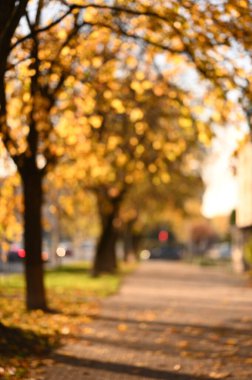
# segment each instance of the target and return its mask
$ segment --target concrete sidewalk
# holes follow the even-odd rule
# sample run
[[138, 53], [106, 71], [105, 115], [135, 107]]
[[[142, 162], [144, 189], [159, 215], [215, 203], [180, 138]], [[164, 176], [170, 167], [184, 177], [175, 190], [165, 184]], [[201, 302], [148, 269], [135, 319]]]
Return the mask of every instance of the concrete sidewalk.
[[44, 380], [80, 380], [85, 379], [100, 380], [124, 380], [148, 379], [193, 380], [219, 379], [252, 380], [252, 288], [246, 279], [216, 268], [201, 268], [190, 264], [148, 261], [141, 264], [138, 270], [126, 279], [119, 293], [103, 301], [100, 314], [88, 325], [84, 325], [79, 336], [73, 337], [70, 343], [59, 350], [53, 355], [54, 365], [45, 369]]

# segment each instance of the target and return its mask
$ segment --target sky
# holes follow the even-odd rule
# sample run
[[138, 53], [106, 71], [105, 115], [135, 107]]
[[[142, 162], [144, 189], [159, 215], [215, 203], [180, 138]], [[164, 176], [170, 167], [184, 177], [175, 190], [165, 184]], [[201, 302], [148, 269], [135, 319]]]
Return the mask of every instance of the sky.
[[211, 150], [205, 161], [203, 169], [203, 179], [206, 185], [206, 189], [203, 197], [202, 212], [204, 216], [209, 218], [220, 215], [228, 215], [236, 207], [237, 201], [237, 181], [233, 173], [233, 169], [234, 161], [233, 152], [236, 147], [237, 141], [241, 135], [241, 131], [233, 127], [225, 128], [221, 128], [217, 131], [217, 135], [213, 142]]
[[208, 184], [203, 197], [202, 212], [205, 217], [210, 218], [221, 215], [226, 215], [230, 214], [233, 209], [235, 209], [237, 201], [237, 184], [236, 180], [233, 176], [229, 167], [229, 163], [226, 156], [224, 156], [212, 163], [208, 163], [207, 172], [209, 177]]

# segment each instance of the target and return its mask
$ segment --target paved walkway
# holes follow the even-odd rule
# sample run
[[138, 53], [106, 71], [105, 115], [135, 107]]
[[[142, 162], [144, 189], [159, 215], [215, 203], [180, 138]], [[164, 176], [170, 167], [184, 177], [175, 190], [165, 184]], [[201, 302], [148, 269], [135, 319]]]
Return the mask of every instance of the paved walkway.
[[88, 325], [83, 325], [82, 333], [69, 344], [54, 354], [54, 365], [46, 369], [44, 380], [80, 380], [84, 379], [101, 380], [128, 380], [147, 379], [192, 380], [221, 379], [252, 380], [252, 287], [246, 279], [234, 275], [224, 270], [209, 268], [200, 268], [190, 264], [148, 261], [140, 265], [137, 271], [126, 279], [119, 293], [102, 302], [101, 313]]

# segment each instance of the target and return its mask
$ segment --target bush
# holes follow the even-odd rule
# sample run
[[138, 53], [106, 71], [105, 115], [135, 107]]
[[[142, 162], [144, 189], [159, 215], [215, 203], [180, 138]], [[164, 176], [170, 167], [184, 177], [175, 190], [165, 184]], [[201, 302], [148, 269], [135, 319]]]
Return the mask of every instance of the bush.
[[247, 264], [250, 264], [248, 265], [252, 266], [252, 236], [251, 236], [246, 243], [244, 247], [244, 258]]

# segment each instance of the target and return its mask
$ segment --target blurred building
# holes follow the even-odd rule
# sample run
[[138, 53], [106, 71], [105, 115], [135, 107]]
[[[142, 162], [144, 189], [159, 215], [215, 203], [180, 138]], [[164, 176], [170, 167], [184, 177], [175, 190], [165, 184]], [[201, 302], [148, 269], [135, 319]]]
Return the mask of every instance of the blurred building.
[[236, 212], [236, 224], [232, 228], [233, 251], [232, 252], [234, 267], [237, 271], [241, 271], [252, 265], [250, 261], [249, 252], [252, 251], [252, 142], [247, 142], [242, 148], [239, 153], [237, 170], [238, 190], [238, 196]]

